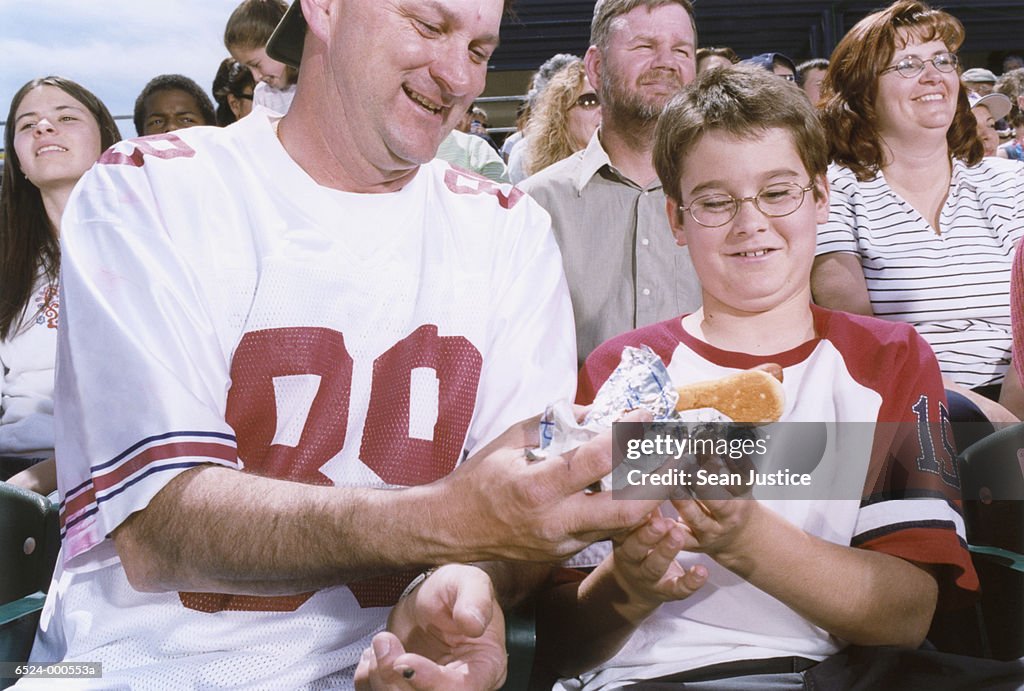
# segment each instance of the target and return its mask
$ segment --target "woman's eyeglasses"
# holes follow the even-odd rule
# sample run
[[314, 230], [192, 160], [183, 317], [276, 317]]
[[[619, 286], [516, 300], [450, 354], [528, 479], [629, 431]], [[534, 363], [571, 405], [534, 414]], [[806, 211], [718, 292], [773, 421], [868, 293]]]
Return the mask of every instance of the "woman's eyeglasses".
[[599, 106], [600, 104], [597, 94], [592, 92], [588, 92], [580, 95], [575, 101], [574, 105], [587, 110], [593, 109]]
[[906, 57], [878, 72], [879, 76], [895, 70], [902, 78], [914, 78], [924, 70], [926, 63], [931, 63], [939, 72], [950, 73], [957, 69], [959, 62], [958, 58], [953, 52], [943, 52], [929, 59], [923, 60], [915, 56]]

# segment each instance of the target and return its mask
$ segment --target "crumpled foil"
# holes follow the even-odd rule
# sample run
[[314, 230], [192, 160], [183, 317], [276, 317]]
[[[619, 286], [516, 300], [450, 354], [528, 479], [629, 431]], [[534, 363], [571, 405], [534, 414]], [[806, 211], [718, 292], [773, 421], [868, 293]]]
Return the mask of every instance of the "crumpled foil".
[[[548, 406], [540, 422], [540, 448], [529, 452], [536, 459], [563, 454], [577, 447], [607, 429], [627, 412], [638, 409], [647, 410], [652, 416], [654, 422], [690, 421], [699, 423], [729, 421], [727, 417], [712, 409], [703, 409], [679, 412], [675, 410], [678, 394], [663, 362], [648, 346], [624, 347], [619, 364], [597, 393], [591, 408], [581, 423], [577, 422], [572, 405], [567, 401], [558, 401]], [[608, 477], [601, 485], [607, 486]]]

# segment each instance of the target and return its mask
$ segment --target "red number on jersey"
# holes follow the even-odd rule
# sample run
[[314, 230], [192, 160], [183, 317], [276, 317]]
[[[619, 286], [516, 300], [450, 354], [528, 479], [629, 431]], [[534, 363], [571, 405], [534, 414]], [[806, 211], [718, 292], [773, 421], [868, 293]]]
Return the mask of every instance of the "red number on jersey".
[[[394, 485], [415, 485], [433, 482], [454, 470], [472, 417], [482, 360], [478, 350], [462, 336], [439, 337], [435, 325], [423, 325], [374, 361], [371, 396], [360, 451], [361, 460], [387, 483]], [[438, 380], [437, 418], [432, 440], [413, 438], [409, 435], [412, 371], [417, 368], [433, 368]]]
[[[333, 484], [319, 469], [343, 449], [348, 418], [353, 362], [341, 334], [325, 328], [295, 327], [245, 333], [231, 362], [232, 386], [228, 396], [226, 418], [235, 430], [245, 471], [265, 476], [320, 485]], [[360, 459], [387, 483], [394, 485], [424, 484], [442, 477], [455, 468], [472, 417], [483, 358], [470, 342], [462, 336], [439, 337], [436, 326], [424, 324], [374, 361], [370, 400], [360, 448]], [[317, 375], [321, 380], [295, 447], [272, 443], [278, 428], [275, 378], [297, 375]], [[179, 593], [183, 605], [206, 613], [228, 610], [253, 611], [293, 611], [313, 594], [269, 597], [201, 593]], [[433, 369], [437, 379], [436, 421], [431, 440], [411, 437], [412, 371], [419, 368]], [[413, 571], [353, 583], [348, 586], [362, 607], [391, 606], [417, 572]]]
[[[171, 132], [118, 143], [102, 154], [98, 161], [100, 164], [121, 165], [127, 165], [135, 167], [142, 167], [145, 162], [145, 157], [149, 156], [161, 159], [171, 159], [181, 157], [193, 157], [197, 152]], [[131, 147], [130, 153], [124, 153], [118, 149]]]
[[[432, 482], [454, 470], [472, 417], [482, 361], [479, 351], [462, 336], [439, 337], [435, 325], [423, 325], [374, 361], [371, 396], [360, 451], [360, 459], [387, 483], [394, 485], [417, 485]], [[434, 369], [439, 389], [436, 405], [436, 419], [432, 440], [413, 438], [410, 433], [412, 371], [418, 368]], [[390, 576], [351, 583], [349, 587], [362, 607], [393, 605], [417, 572], [412, 571]]]
[[500, 186], [487, 178], [449, 167], [445, 172], [444, 180], [447, 187], [453, 192], [459, 194], [490, 194], [496, 197], [503, 208], [510, 209], [518, 202], [523, 195], [522, 191], [515, 187], [511, 188], [510, 193], [506, 195]]
[[[238, 442], [238, 453], [244, 464], [244, 472], [316, 485], [332, 485], [331, 480], [319, 472], [320, 468], [343, 448], [345, 439], [353, 361], [345, 347], [342, 335], [333, 330], [321, 328], [280, 328], [246, 333], [240, 341], [231, 364], [231, 388], [227, 399], [226, 420], [234, 428]], [[273, 443], [278, 424], [274, 380], [280, 376], [318, 374], [320, 384], [307, 416], [299, 442], [293, 447]], [[206, 612], [232, 611], [293, 611], [314, 594], [310, 592], [295, 595], [267, 597], [208, 593], [178, 593], [182, 603], [188, 608]]]
[[931, 422], [930, 400], [922, 394], [912, 408], [916, 416], [918, 440], [920, 447], [920, 454], [917, 459], [917, 466], [919, 470], [939, 476], [946, 485], [960, 490], [960, 482], [956, 460], [956, 452], [952, 441], [953, 437], [947, 407], [940, 401], [938, 405], [939, 418], [937, 422]]

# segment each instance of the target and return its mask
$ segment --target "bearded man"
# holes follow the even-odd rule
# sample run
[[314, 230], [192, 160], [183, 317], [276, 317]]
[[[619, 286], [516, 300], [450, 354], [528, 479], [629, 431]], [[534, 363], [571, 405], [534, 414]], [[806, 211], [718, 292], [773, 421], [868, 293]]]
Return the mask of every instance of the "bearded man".
[[550, 213], [570, 288], [576, 324], [578, 359], [581, 363], [597, 345], [618, 334], [698, 308], [701, 304], [699, 283], [687, 248], [676, 245], [664, 214], [665, 196], [651, 160], [655, 125], [665, 103], [695, 77], [696, 29], [690, 0], [599, 0], [595, 7], [591, 31], [591, 44], [584, 58], [588, 77], [599, 93], [603, 122], [585, 149], [531, 177], [519, 185]]

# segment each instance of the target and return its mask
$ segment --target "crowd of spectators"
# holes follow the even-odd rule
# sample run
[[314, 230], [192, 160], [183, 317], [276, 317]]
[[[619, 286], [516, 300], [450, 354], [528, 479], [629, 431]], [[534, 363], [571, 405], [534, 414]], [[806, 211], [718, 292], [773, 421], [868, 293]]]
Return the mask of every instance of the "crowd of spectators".
[[[400, 13], [373, 0], [245, 0], [230, 14], [212, 94], [183, 74], [159, 74], [142, 87], [133, 107], [137, 139], [123, 142], [106, 106], [85, 87], [55, 75], [31, 80], [10, 100], [0, 203], [0, 480], [60, 498], [65, 543], [32, 659], [101, 659], [108, 678], [124, 684], [376, 688], [496, 688], [505, 677], [502, 611], [534, 596], [546, 608], [539, 617], [538, 662], [559, 689], [594, 689], [646, 682], [677, 686], [755, 675], [766, 688], [839, 684], [844, 646], [919, 648], [937, 609], [962, 607], [978, 590], [959, 511], [957, 478], [927, 469], [955, 462], [940, 425], [952, 421], [957, 449], [1024, 418], [1022, 318], [1020, 241], [1024, 234], [1024, 59], [1008, 55], [1001, 74], [959, 63], [965, 28], [952, 14], [909, 0], [866, 15], [829, 55], [800, 62], [774, 50], [743, 59], [729, 46], [702, 47], [690, 0], [597, 0], [585, 55], [556, 54], [534, 72], [512, 135], [496, 142], [478, 98], [506, 2], [408, 0]], [[856, 496], [801, 504], [716, 495], [614, 501], [592, 488], [611, 470], [611, 434], [544, 458], [538, 431], [557, 417], [556, 399], [591, 405], [627, 347], [651, 347], [676, 385], [772, 362], [784, 371], [785, 421], [900, 423], [875, 434], [855, 471]], [[916, 663], [896, 669], [883, 651], [867, 676], [882, 685], [916, 684], [916, 666], [943, 667], [963, 684], [992, 688], [1008, 671], [919, 652]], [[158, 627], [175, 628], [175, 643], [165, 645]]]

